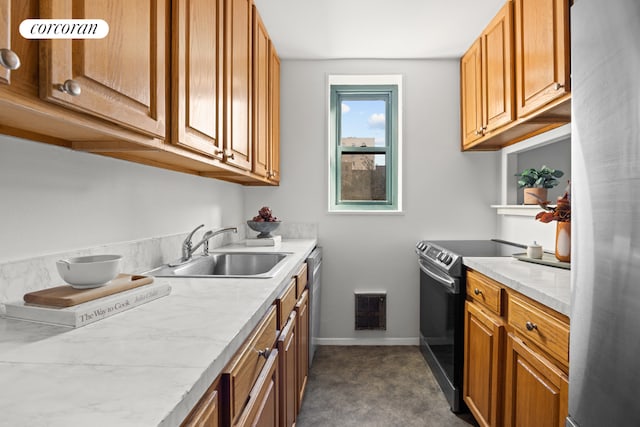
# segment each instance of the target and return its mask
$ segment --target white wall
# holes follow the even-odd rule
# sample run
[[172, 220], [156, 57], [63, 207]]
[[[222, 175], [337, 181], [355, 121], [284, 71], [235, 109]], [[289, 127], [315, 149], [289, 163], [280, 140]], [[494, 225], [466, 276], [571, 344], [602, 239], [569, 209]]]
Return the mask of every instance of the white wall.
[[242, 186], [137, 164], [0, 135], [0, 262], [84, 248], [104, 244], [186, 232], [203, 223], [209, 227], [241, 224], [243, 216]]
[[[283, 60], [281, 78], [281, 139], [282, 185], [277, 188], [246, 188], [245, 193], [245, 218], [251, 218], [262, 205], [269, 205], [283, 221], [317, 223], [319, 240], [324, 249], [323, 295], [321, 317], [321, 335], [331, 342], [355, 339], [365, 342], [417, 343], [418, 331], [418, 269], [413, 247], [421, 239], [462, 239], [495, 237], [497, 223], [494, 209], [489, 207], [497, 199], [498, 159], [496, 153], [460, 153], [459, 92], [459, 64], [457, 60], [361, 60], [309, 61]], [[355, 215], [327, 213], [327, 124], [326, 75], [341, 74], [404, 74], [404, 143], [403, 151], [404, 213], [400, 215]], [[387, 331], [354, 331], [354, 293], [355, 289], [388, 290]]]
[[[520, 153], [517, 158], [518, 167], [516, 168], [519, 172], [527, 168], [539, 168], [544, 165], [554, 169], [558, 169], [564, 172], [564, 176], [558, 178], [559, 184], [555, 187], [548, 190], [548, 200], [555, 204], [556, 199], [563, 195], [571, 175], [571, 141], [568, 137], [567, 139]], [[522, 190], [520, 190], [518, 196], [519, 203], [522, 203], [523, 197]], [[514, 177], [515, 181], [518, 178]]]
[[[561, 170], [566, 174], [559, 179], [559, 185], [548, 191], [548, 200], [554, 203], [557, 198], [563, 195], [571, 175], [571, 142], [570, 136], [565, 139], [522, 152], [517, 155], [517, 165], [516, 170], [519, 172], [527, 168], [533, 167], [538, 168], [545, 164], [550, 167]], [[541, 223], [531, 216], [524, 216], [500, 215], [498, 221], [497, 236], [502, 239], [525, 244], [531, 243], [535, 241], [543, 246], [545, 250], [554, 251], [555, 247], [556, 222], [546, 223]], [[523, 190], [518, 188], [517, 200], [520, 205], [523, 199]], [[515, 182], [517, 177], [507, 177]], [[543, 138], [544, 134], [537, 137]], [[533, 212], [543, 211], [541, 209]]]

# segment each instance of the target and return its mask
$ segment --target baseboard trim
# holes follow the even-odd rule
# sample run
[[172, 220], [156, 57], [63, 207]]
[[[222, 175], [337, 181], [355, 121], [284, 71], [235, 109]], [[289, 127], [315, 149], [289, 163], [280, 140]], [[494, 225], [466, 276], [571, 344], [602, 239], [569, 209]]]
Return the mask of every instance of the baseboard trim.
[[406, 338], [315, 338], [315, 344], [321, 346], [325, 345], [348, 346], [355, 346], [359, 345], [366, 346], [415, 346], [419, 345], [419, 337], [408, 337]]

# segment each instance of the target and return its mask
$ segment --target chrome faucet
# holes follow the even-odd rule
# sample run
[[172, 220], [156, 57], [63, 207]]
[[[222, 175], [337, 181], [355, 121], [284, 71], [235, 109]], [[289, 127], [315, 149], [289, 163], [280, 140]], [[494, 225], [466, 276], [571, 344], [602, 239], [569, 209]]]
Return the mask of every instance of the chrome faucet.
[[181, 262], [185, 262], [190, 259], [193, 252], [192, 245], [192, 238], [195, 232], [205, 226], [202, 223], [189, 233], [183, 242], [182, 247], [182, 253]]
[[237, 227], [225, 227], [227, 228], [222, 228], [215, 231], [210, 230], [204, 233], [203, 237], [199, 243], [195, 244], [191, 252], [192, 254], [199, 247], [203, 244], [203, 255], [208, 255], [209, 247], [209, 240], [215, 236], [226, 232], [230, 232], [237, 233]]
[[218, 230], [214, 231], [208, 230], [210, 231], [205, 232], [202, 238], [197, 244], [193, 245], [191, 240], [194, 233], [205, 225], [200, 225], [189, 234], [183, 243], [182, 248], [182, 257], [181, 262], [185, 262], [190, 260], [194, 252], [203, 244], [203, 255], [208, 255], [209, 247], [209, 240], [213, 237], [219, 234], [227, 232], [232, 232], [237, 233], [237, 227], [230, 227], [222, 228]]

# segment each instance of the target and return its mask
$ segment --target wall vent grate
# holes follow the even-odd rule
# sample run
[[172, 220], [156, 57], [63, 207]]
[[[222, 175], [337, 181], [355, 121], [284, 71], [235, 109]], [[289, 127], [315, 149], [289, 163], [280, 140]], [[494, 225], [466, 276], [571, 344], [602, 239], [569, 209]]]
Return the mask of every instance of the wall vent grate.
[[355, 293], [355, 330], [386, 330], [386, 301], [387, 297], [386, 293], [383, 292], [379, 293]]

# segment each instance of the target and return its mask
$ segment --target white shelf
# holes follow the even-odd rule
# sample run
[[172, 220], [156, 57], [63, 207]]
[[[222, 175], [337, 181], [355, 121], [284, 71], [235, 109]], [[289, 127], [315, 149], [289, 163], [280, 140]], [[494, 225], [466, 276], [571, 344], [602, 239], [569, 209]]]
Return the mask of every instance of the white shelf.
[[[500, 215], [526, 216], [531, 217], [535, 217], [537, 213], [544, 210], [538, 205], [491, 205], [491, 207], [497, 209], [497, 214]], [[549, 206], [552, 207], [552, 205]]]

